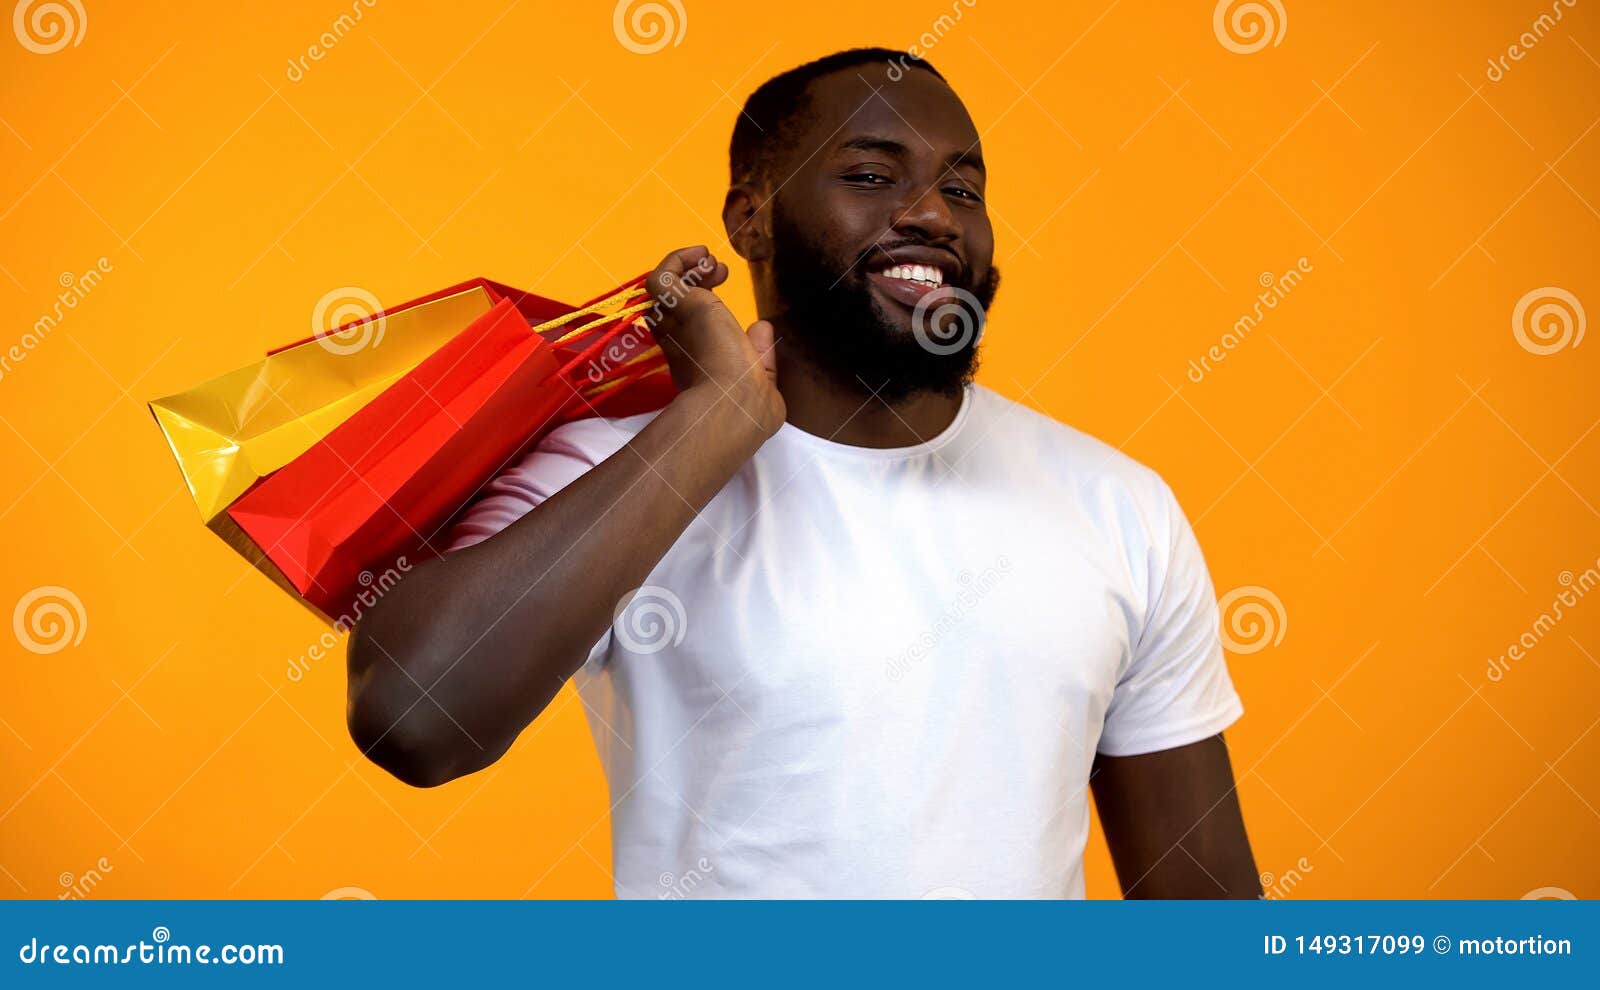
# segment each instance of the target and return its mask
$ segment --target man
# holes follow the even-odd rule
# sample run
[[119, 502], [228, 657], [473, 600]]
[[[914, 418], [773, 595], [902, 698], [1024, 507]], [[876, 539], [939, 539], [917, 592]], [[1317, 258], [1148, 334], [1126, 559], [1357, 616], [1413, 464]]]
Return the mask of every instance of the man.
[[566, 424], [493, 483], [457, 526], [451, 552], [410, 572], [361, 622], [350, 649], [350, 732], [366, 754], [404, 782], [430, 787], [493, 764], [572, 676], [583, 699], [611, 789], [616, 894], [625, 897], [1081, 897], [1091, 784], [1124, 892], [1143, 897], [1256, 897], [1260, 890], [1220, 732], [1243, 712], [1223, 664], [1213, 590], [1191, 528], [1161, 479], [1116, 451], [971, 382], [983, 312], [998, 287], [978, 132], [955, 93], [928, 63], [874, 48], [840, 53], [776, 77], [752, 95], [735, 129], [723, 219], [733, 249], [750, 266], [761, 319], [745, 332], [713, 292], [728, 270], [702, 246], [672, 252], [648, 280], [678, 396], [656, 414]]

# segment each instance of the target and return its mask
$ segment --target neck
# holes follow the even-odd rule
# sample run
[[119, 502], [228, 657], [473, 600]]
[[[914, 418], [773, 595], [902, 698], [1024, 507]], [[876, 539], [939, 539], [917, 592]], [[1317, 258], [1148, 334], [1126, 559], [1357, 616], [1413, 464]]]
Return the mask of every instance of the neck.
[[777, 384], [786, 405], [788, 423], [804, 431], [840, 444], [872, 448], [889, 448], [911, 446], [929, 441], [948, 428], [961, 408], [962, 396], [920, 391], [891, 404], [873, 394], [876, 383], [834, 381], [814, 365], [800, 347], [785, 346], [780, 337], [778, 345]]

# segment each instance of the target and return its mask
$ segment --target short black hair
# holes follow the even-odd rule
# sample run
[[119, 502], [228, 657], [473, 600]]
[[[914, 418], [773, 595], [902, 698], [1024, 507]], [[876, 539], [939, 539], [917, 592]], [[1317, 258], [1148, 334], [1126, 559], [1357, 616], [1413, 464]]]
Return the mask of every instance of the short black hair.
[[832, 72], [866, 65], [889, 64], [889, 79], [898, 80], [908, 70], [914, 68], [929, 72], [939, 79], [945, 79], [930, 63], [904, 51], [874, 47], [865, 47], [841, 51], [809, 62], [784, 72], [766, 81], [749, 96], [736, 122], [730, 144], [730, 183], [735, 185], [762, 178], [774, 161], [795, 145], [796, 123], [810, 118], [813, 112], [808, 92], [811, 82]]

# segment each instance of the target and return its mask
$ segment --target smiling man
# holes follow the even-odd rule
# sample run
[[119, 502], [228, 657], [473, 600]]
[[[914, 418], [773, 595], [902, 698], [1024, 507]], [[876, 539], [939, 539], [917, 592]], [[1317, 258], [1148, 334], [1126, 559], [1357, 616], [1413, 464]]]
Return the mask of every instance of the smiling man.
[[648, 280], [666, 318], [654, 326], [679, 392], [659, 413], [566, 424], [497, 480], [459, 522], [449, 554], [415, 569], [361, 621], [350, 648], [350, 732], [369, 757], [409, 784], [433, 786], [492, 765], [572, 677], [583, 702], [611, 789], [615, 887], [619, 897], [1081, 897], [1092, 788], [1124, 893], [1144, 897], [1257, 897], [1260, 891], [1221, 734], [1243, 711], [1224, 666], [1213, 590], [1194, 533], [1158, 475], [1107, 446], [972, 382], [984, 314], [999, 286], [979, 133], [953, 89], [927, 64], [888, 50], [844, 51], [777, 76], [752, 94], [735, 127], [723, 220], [732, 248], [750, 267], [760, 319], [745, 331], [714, 293], [729, 269], [701, 246], [670, 253]]

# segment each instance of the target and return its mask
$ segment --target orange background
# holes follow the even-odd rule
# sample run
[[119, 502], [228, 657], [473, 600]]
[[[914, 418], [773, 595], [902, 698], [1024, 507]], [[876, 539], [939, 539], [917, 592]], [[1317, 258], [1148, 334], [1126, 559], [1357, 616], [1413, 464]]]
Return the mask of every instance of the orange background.
[[[725, 244], [717, 218], [737, 103], [773, 73], [842, 46], [921, 46], [958, 89], [982, 132], [1004, 284], [989, 331], [980, 382], [1124, 448], [1168, 477], [1195, 522], [1220, 594], [1252, 585], [1275, 595], [1274, 634], [1229, 656], [1249, 714], [1229, 735], [1256, 856], [1276, 897], [1512, 897], [1547, 885], [1594, 897], [1600, 836], [1600, 594], [1576, 604], [1497, 682], [1486, 671], [1600, 555], [1599, 341], [1535, 355], [1513, 335], [1513, 308], [1530, 291], [1558, 286], [1600, 315], [1600, 10], [1582, 0], [1493, 82], [1486, 70], [1551, 4], [1512, 2], [1439, 5], [1283, 0], [1278, 44], [1240, 54], [1218, 40], [1209, 2], [762, 4], [682, 0], [680, 43], [639, 55], [618, 42], [610, 5], [458, 0], [445, 8], [380, 1], [295, 82], [287, 69], [351, 5], [321, 0], [238, 10], [198, 1], [132, 5], [86, 1], [80, 40], [40, 55], [0, 30], [0, 300], [8, 348], [54, 307], [61, 280], [106, 260], [112, 271], [0, 380], [0, 605], [9, 610], [38, 586], [64, 586], [82, 603], [64, 649], [40, 654], [0, 635], [0, 892], [16, 897], [312, 897], [354, 886], [380, 897], [590, 897], [610, 894], [606, 794], [581, 711], [569, 688], [496, 767], [434, 791], [410, 791], [361, 759], [344, 732], [341, 658], [287, 676], [322, 629], [201, 526], [145, 404], [306, 336], [312, 307], [328, 290], [357, 285], [389, 305], [477, 274], [575, 300], [616, 284], [682, 243]], [[1304, 257], [1311, 273], [1197, 384], [1185, 372], [1253, 306], [1262, 273], [1284, 273]], [[1099, 836], [1089, 849], [1090, 894], [1116, 895]], [[724, 294], [749, 319], [749, 282], [738, 271]]]

